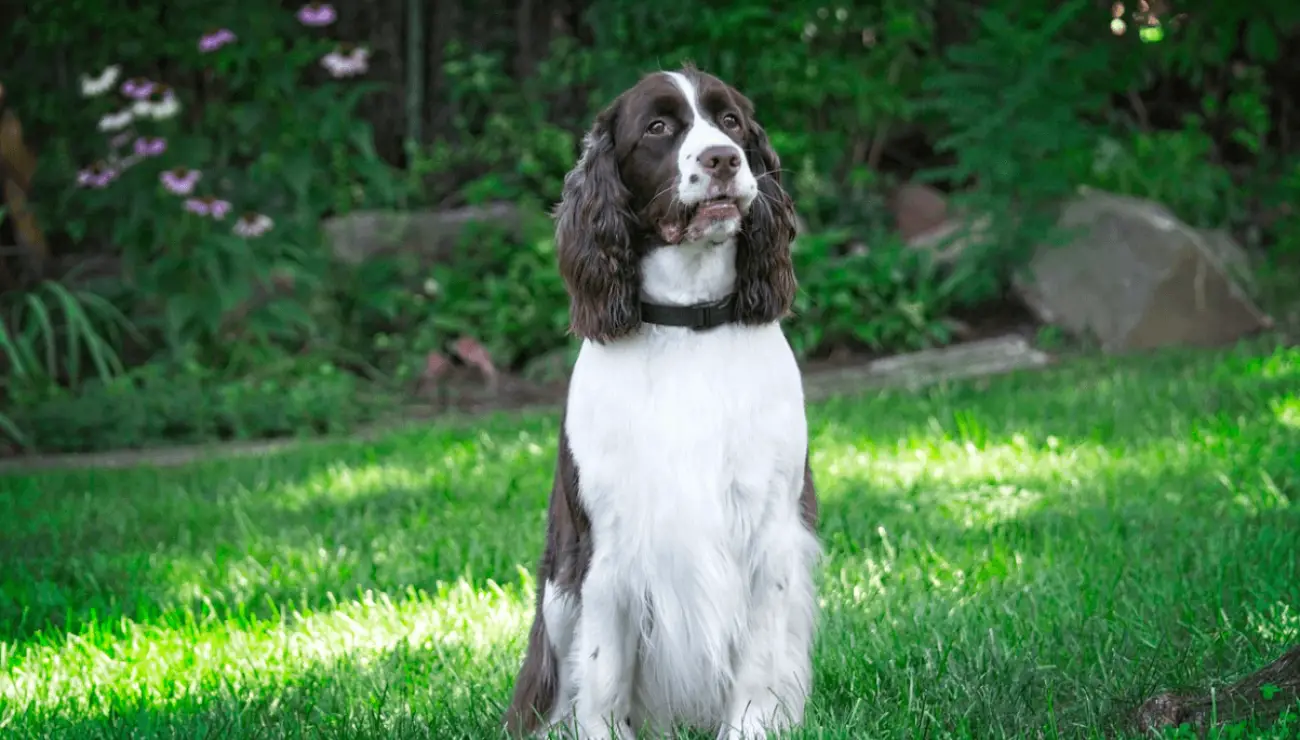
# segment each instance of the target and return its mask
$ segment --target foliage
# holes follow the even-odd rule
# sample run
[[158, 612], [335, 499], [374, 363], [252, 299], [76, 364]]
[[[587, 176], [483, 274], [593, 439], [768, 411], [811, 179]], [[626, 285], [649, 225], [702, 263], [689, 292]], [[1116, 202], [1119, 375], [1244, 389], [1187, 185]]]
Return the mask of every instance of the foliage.
[[1081, 183], [1101, 189], [1150, 199], [1164, 204], [1195, 227], [1211, 227], [1224, 223], [1235, 195], [1235, 189], [1227, 170], [1209, 163], [1214, 145], [1196, 116], [1189, 116], [1182, 131], [1136, 132], [1124, 143], [1108, 136], [1099, 142], [1089, 169]]
[[506, 55], [469, 50], [460, 41], [452, 41], [446, 49], [441, 69], [447, 84], [447, 101], [459, 111], [452, 131], [423, 148], [413, 147], [410, 167], [417, 176], [433, 176], [433, 185], [424, 196], [437, 205], [477, 204], [492, 200], [557, 202], [564, 172], [571, 166], [577, 139], [575, 132], [556, 123], [547, 100], [578, 79], [588, 56], [561, 43], [539, 73], [536, 84], [521, 88], [508, 72]]
[[[361, 205], [397, 205], [409, 189], [375, 153], [369, 124], [354, 113], [360, 100], [378, 88], [349, 79], [368, 57], [364, 49], [349, 50], [327, 36], [330, 28], [274, 5], [256, 4], [229, 10], [198, 2], [165, 9], [156, 2], [110, 13], [116, 20], [105, 29], [100, 21], [108, 12], [68, 16], [59, 2], [33, 2], [15, 32], [62, 56], [81, 81], [81, 88], [37, 77], [23, 80], [24, 100], [40, 101], [27, 113], [39, 123], [58, 116], [60, 132], [43, 153], [40, 176], [44, 220], [73, 242], [99, 244], [120, 256], [124, 307], [172, 357], [193, 356], [214, 367], [254, 368], [270, 348], [300, 345], [315, 334], [315, 319], [304, 307], [325, 266], [318, 230], [321, 217]], [[275, 285], [270, 301], [258, 296]], [[340, 60], [353, 60], [352, 68], [339, 68]]]
[[926, 252], [905, 247], [896, 236], [880, 232], [871, 247], [861, 243], [845, 248], [846, 231], [811, 234], [800, 238], [794, 259], [801, 286], [792, 318], [787, 325], [787, 333], [797, 353], [804, 356], [823, 347], [862, 347], [878, 352], [893, 350], [915, 350], [946, 343], [950, 336], [945, 319], [958, 300], [954, 290], [960, 285], [960, 273], [944, 277]]
[[230, 381], [196, 364], [178, 367], [150, 364], [111, 380], [87, 382], [76, 394], [58, 388], [36, 397], [23, 398], [11, 415], [32, 449], [44, 452], [89, 452], [225, 440], [247, 440], [341, 432], [383, 415], [392, 408], [391, 398], [364, 387], [357, 376], [318, 360], [287, 363]]
[[1047, 9], [1041, 5], [1027, 16], [993, 5], [977, 12], [978, 31], [970, 42], [947, 49], [943, 67], [925, 81], [922, 110], [945, 121], [946, 132], [936, 140], [936, 150], [953, 155], [954, 165], [928, 169], [926, 178], [974, 188], [957, 203], [990, 218], [988, 239], [982, 239], [962, 254], [964, 262], [978, 265], [965, 289], [972, 300], [996, 295], [1004, 285], [1007, 271], [1021, 264], [1032, 248], [1053, 238], [1054, 207], [1074, 189], [1078, 173], [1070, 171], [1074, 154], [1092, 150], [1097, 134], [1088, 119], [1102, 110], [1108, 87], [1098, 81], [1108, 73], [1109, 56], [1104, 46], [1080, 43], [1066, 32], [1092, 5], [1084, 0], [1072, 0]]
[[82, 363], [88, 360], [100, 379], [106, 381], [122, 373], [124, 368], [113, 346], [121, 344], [120, 335], [135, 330], [117, 308], [93, 293], [71, 290], [56, 282], [47, 281], [20, 295], [4, 297], [4, 315], [0, 317], [0, 349], [4, 354], [9, 385], [18, 387], [47, 386], [63, 382], [75, 388], [83, 379]]
[[484, 345], [499, 366], [518, 369], [531, 360], [567, 344], [568, 298], [555, 265], [553, 232], [549, 218], [537, 207], [523, 201], [517, 211], [521, 222], [518, 236], [511, 236], [504, 228], [487, 222], [474, 224], [461, 237], [450, 254], [429, 267], [410, 255], [380, 256], [338, 276], [344, 337], [381, 371], [403, 381], [414, 379], [429, 352], [440, 352], [458, 337], [472, 336]]
[[[0, 399], [20, 397], [61, 387], [77, 390], [85, 379], [84, 365], [88, 364], [99, 381], [108, 383], [126, 370], [115, 348], [121, 345], [123, 335], [136, 333], [134, 327], [116, 307], [92, 292], [69, 289], [58, 282], [42, 281], [29, 292], [0, 294], [0, 368], [4, 373], [0, 386]], [[30, 444], [30, 439], [23, 426], [10, 415], [0, 412], [0, 434], [24, 445]]]

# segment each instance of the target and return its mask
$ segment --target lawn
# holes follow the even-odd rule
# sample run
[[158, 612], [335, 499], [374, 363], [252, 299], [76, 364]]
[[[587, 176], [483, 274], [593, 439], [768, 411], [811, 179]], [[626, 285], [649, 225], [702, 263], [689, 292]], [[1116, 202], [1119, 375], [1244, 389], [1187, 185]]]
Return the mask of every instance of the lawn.
[[[1161, 690], [1219, 685], [1271, 662], [1300, 636], [1300, 350], [1258, 342], [1232, 350], [1080, 362], [1063, 368], [911, 392], [874, 392], [812, 406], [813, 462], [822, 495], [823, 612], [807, 738], [1093, 736], [1116, 729], [1136, 703]], [[0, 734], [3, 738], [490, 738], [522, 651], [553, 463], [557, 417], [535, 414], [426, 427], [373, 442], [312, 446], [264, 459], [215, 460], [178, 469], [60, 472], [0, 478]]]

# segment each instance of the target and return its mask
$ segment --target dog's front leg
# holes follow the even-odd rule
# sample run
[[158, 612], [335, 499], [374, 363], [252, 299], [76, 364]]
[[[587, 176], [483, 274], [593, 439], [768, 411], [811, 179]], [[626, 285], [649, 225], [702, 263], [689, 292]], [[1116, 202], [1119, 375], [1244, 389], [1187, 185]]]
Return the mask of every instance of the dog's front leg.
[[637, 632], [631, 619], [625, 593], [618, 586], [619, 580], [608, 564], [593, 563], [582, 586], [582, 604], [573, 667], [577, 682], [575, 709], [579, 737], [585, 740], [607, 740], [612, 737], [622, 739], [630, 736], [630, 718], [632, 686], [635, 670]]
[[815, 541], [798, 531], [792, 530], [783, 536], [777, 535], [768, 557], [768, 566], [758, 580], [751, 616], [749, 640], [738, 657], [732, 694], [729, 700], [726, 722], [719, 733], [720, 740], [762, 740], [782, 730], [802, 723], [805, 705], [811, 688], [811, 656], [816, 604], [811, 565], [815, 559]]

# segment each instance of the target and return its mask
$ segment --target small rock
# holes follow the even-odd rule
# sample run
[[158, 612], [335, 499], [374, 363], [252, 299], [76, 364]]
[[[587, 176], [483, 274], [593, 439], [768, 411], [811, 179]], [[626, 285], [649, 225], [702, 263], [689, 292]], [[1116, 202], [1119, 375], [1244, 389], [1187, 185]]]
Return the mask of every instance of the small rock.
[[948, 206], [946, 197], [938, 190], [927, 185], [912, 183], [906, 183], [897, 188], [889, 200], [888, 206], [894, 217], [896, 229], [905, 241], [909, 241], [944, 224], [948, 219]]
[[987, 216], [974, 218], [952, 211], [945, 196], [935, 188], [922, 184], [908, 183], [899, 187], [889, 200], [889, 208], [894, 217], [896, 229], [908, 247], [929, 251], [936, 262], [942, 265], [952, 264], [970, 246], [986, 239], [991, 220]]

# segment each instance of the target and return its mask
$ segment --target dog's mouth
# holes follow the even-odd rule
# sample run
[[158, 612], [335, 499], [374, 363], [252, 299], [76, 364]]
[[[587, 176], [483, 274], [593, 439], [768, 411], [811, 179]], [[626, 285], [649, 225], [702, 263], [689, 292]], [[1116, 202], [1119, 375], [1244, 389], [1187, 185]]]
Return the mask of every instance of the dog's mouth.
[[729, 224], [738, 225], [742, 216], [738, 197], [726, 195], [720, 195], [703, 200], [687, 209], [680, 221], [672, 222], [664, 222], [659, 225], [660, 234], [668, 244], [702, 241], [715, 234], [723, 240], [734, 231], [734, 226], [728, 228]]
[[701, 220], [714, 221], [740, 217], [740, 211], [738, 199], [731, 196], [722, 195], [713, 197], [700, 202], [694, 208], [689, 222], [693, 223]]

